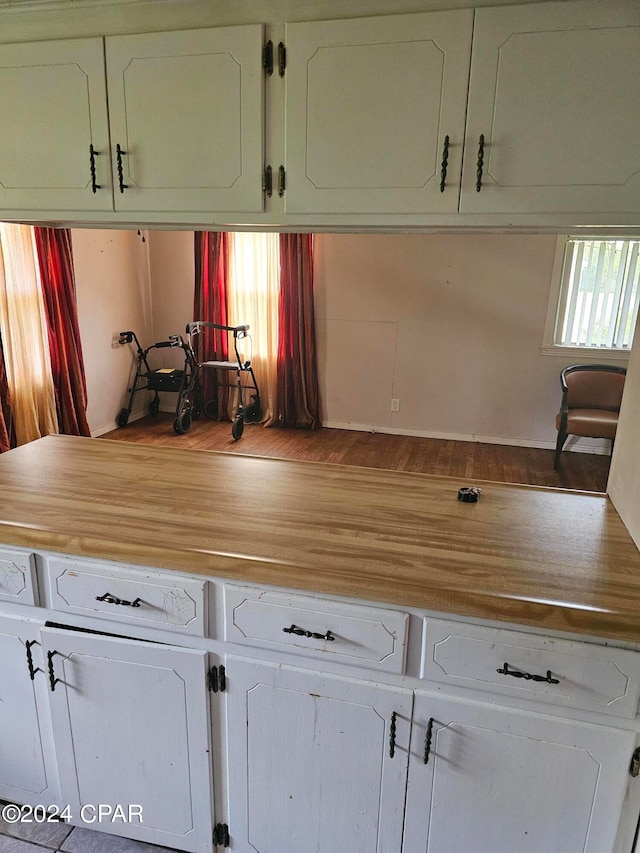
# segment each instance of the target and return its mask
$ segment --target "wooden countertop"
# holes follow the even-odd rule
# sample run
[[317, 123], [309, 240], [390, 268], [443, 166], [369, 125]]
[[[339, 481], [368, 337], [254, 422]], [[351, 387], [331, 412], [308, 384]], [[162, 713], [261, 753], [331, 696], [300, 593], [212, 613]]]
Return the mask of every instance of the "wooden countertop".
[[[453, 613], [640, 642], [640, 554], [608, 498], [602, 495], [484, 482], [465, 483], [449, 478], [328, 464], [290, 461], [62, 436], [49, 436], [0, 456], [0, 543], [191, 572]], [[460, 485], [481, 485], [480, 502], [471, 505], [456, 500]]]

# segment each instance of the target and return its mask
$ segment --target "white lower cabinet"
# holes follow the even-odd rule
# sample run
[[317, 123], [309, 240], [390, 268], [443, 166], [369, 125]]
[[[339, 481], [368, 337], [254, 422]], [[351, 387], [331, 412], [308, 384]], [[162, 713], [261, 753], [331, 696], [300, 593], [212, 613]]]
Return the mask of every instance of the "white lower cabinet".
[[410, 723], [413, 698], [412, 691], [307, 670], [227, 656], [226, 702], [229, 762], [229, 823], [233, 850], [245, 853], [342, 853], [398, 853], [401, 847], [407, 772]]
[[636, 738], [633, 732], [534, 713], [457, 700], [446, 700], [418, 693], [415, 700], [404, 841], [404, 853], [563, 853], [612, 853], [627, 787], [629, 762]]
[[59, 805], [60, 797], [57, 782], [57, 773], [49, 713], [43, 660], [39, 638], [42, 623], [28, 618], [2, 615], [0, 623], [0, 799], [28, 805]]
[[[210, 730], [208, 708], [206, 652], [79, 631], [45, 627], [41, 634], [63, 802], [69, 804], [74, 823], [94, 829], [196, 853], [208, 853], [212, 848], [212, 803]], [[98, 818], [100, 805], [123, 808], [125, 820], [118, 814], [106, 814], [101, 822]], [[136, 807], [130, 818], [129, 807]], [[142, 822], [136, 818], [141, 809]]]

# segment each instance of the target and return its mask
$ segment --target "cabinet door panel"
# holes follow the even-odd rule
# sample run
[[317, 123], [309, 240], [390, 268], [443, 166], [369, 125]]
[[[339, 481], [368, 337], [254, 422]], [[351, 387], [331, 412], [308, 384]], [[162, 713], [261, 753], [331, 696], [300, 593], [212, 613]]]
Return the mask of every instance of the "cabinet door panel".
[[[462, 849], [479, 853], [601, 853], [612, 851], [625, 795], [629, 762], [636, 738], [633, 732], [482, 705], [417, 696], [413, 730], [404, 849], [413, 853], [459, 853]], [[423, 761], [430, 717], [432, 721], [428, 764]]]
[[[101, 37], [45, 42], [0, 45], [0, 113], [3, 119], [3, 129], [0, 135], [0, 205], [3, 209], [26, 210], [112, 210], [103, 43]], [[101, 187], [93, 193], [90, 166], [90, 144], [95, 148], [96, 183]]]
[[52, 651], [55, 676], [58, 680], [50, 698], [63, 797], [70, 804], [74, 823], [81, 824], [82, 805], [141, 805], [143, 822], [90, 823], [90, 828], [199, 853], [210, 848], [212, 826], [209, 733], [205, 679], [207, 654], [203, 652], [47, 628], [42, 631], [45, 652]]
[[[38, 641], [41, 623], [18, 617], [1, 616], [0, 621], [0, 745], [0, 799], [34, 805], [59, 804], [57, 773], [49, 713], [46, 682], [41, 649]], [[27, 654], [27, 643], [34, 643], [30, 647], [34, 667], [39, 669], [31, 680], [29, 673]]]
[[[355, 213], [457, 211], [473, 11], [459, 11], [287, 25], [286, 120], [286, 212]], [[440, 191], [444, 137], [449, 136], [446, 186]]]
[[[598, 2], [564, 3], [545, 5], [544, 16], [533, 7], [480, 9], [476, 13], [471, 71], [461, 212], [637, 212], [640, 187], [640, 151], [629, 141], [640, 137], [638, 94], [640, 83], [640, 7], [636, 4], [603, 4]], [[485, 138], [482, 191], [476, 192], [478, 139], [481, 133]]]
[[[114, 153], [115, 199], [117, 211], [262, 211], [263, 77], [261, 65], [262, 26], [250, 26], [106, 38], [110, 117]], [[122, 157], [124, 192], [119, 192], [116, 145], [126, 152]]]
[[[365, 853], [399, 850], [401, 841], [412, 697], [410, 692], [327, 676], [314, 672], [227, 657], [227, 716], [229, 731], [229, 815], [235, 850], [263, 853], [282, 853], [285, 849], [301, 853], [334, 853], [338, 850]], [[396, 745], [393, 759], [389, 755], [391, 714], [396, 711]]]

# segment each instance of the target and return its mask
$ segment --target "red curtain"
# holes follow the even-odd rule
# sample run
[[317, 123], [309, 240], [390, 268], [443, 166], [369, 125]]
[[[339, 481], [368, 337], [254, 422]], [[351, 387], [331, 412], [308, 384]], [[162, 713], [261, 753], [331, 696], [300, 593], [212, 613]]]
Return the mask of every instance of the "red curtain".
[[15, 445], [15, 438], [12, 427], [12, 414], [9, 397], [9, 391], [7, 382], [2, 344], [2, 340], [0, 336], [0, 452], [5, 452]]
[[81, 343], [78, 324], [74, 273], [70, 231], [66, 229], [42, 228], [35, 226], [34, 230], [48, 329], [49, 345], [59, 430], [62, 434], [90, 436], [90, 431], [86, 417], [87, 394]]
[[273, 425], [317, 429], [321, 424], [315, 341], [314, 294], [312, 244], [313, 239], [311, 234], [280, 234], [280, 265], [279, 326], [276, 412]]
[[[195, 255], [194, 320], [198, 320], [228, 325], [228, 288], [229, 238], [226, 232], [195, 232], [194, 249]], [[228, 360], [228, 334], [219, 330], [206, 329], [200, 334], [195, 336], [194, 343], [196, 358], [199, 363], [208, 360]], [[217, 384], [215, 370], [203, 370], [201, 376], [203, 387], [203, 394], [208, 416], [215, 415], [221, 420], [228, 419], [228, 402], [229, 388]]]

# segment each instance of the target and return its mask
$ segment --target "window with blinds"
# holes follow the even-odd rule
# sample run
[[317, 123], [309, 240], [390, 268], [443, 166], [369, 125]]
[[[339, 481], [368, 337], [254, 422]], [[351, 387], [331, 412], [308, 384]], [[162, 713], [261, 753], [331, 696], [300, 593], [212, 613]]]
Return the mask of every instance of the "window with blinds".
[[631, 346], [638, 312], [640, 268], [640, 240], [602, 239], [585, 239], [569, 238], [566, 245], [553, 343], [557, 345], [579, 347], [628, 350]]

